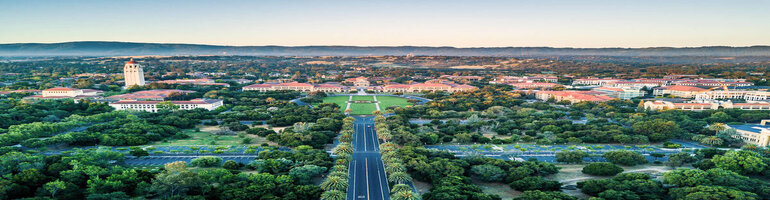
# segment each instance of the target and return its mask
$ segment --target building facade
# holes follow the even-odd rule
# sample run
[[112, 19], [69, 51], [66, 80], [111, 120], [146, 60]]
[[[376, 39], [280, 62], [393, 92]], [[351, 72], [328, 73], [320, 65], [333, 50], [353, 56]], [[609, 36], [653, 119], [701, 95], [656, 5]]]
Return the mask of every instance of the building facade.
[[124, 66], [124, 73], [125, 87], [129, 87], [137, 85], [138, 86], [142, 86], [146, 84], [143, 73], [144, 73], [143, 68], [143, 66], [139, 64], [131, 59], [131, 60], [127, 62]]
[[570, 103], [589, 102], [601, 102], [608, 101], [615, 98], [613, 98], [605, 95], [604, 93], [595, 91], [539, 91], [535, 93], [535, 97], [540, 100], [547, 101], [553, 98], [556, 102], [563, 101], [569, 101]]
[[759, 125], [755, 124], [737, 125], [726, 125], [730, 128], [735, 129], [738, 134], [734, 135], [733, 137], [743, 140], [745, 143], [757, 145], [759, 147], [765, 147], [770, 146], [770, 128], [767, 124], [770, 120], [762, 120]]
[[629, 99], [639, 97], [643, 97], [645, 94], [645, 92], [637, 87], [600, 87], [596, 88], [593, 88], [592, 91], [602, 92], [603, 93], [607, 96], [614, 98], [625, 99]]
[[338, 93], [345, 92], [349, 90], [345, 87], [340, 85], [332, 84], [312, 84], [304, 83], [292, 82], [290, 83], [273, 83], [257, 84], [246, 86], [241, 89], [244, 91], [255, 91], [264, 92], [269, 91], [290, 90], [304, 92], [318, 92], [316, 91], [331, 93], [331, 92]]
[[[156, 112], [160, 109], [158, 104], [165, 101], [148, 101], [126, 100], [121, 100], [121, 101], [110, 103], [109, 105], [117, 110], [132, 110], [139, 111]], [[195, 99], [188, 101], [167, 101], [183, 110], [190, 110], [200, 108], [208, 110], [213, 110], [220, 107], [224, 105], [223, 100], [217, 99]]]

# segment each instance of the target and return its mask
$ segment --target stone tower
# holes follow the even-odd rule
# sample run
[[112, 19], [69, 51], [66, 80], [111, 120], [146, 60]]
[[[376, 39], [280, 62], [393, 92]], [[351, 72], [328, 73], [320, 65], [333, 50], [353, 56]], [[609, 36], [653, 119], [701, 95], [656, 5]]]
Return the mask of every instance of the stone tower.
[[139, 64], [132, 59], [126, 63], [124, 67], [124, 71], [125, 87], [127, 88], [136, 85], [142, 86], [146, 84], [143, 73], [144, 73], [143, 68], [143, 66]]

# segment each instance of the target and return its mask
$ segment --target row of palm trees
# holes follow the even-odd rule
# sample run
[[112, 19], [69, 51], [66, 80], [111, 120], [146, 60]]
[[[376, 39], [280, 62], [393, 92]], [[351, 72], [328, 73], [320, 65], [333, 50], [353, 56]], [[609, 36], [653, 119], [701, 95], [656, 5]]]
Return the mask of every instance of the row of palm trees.
[[412, 187], [408, 185], [414, 179], [406, 172], [406, 168], [402, 160], [397, 157], [396, 152], [396, 144], [389, 142], [392, 136], [385, 122], [385, 118], [380, 114], [375, 117], [375, 126], [378, 138], [384, 142], [380, 146], [380, 151], [385, 168], [386, 175], [388, 176], [388, 180], [391, 185], [391, 199], [396, 200], [419, 200], [420, 198], [419, 194], [413, 192]]
[[348, 171], [349, 163], [351, 162], [352, 158], [353, 149], [351, 144], [353, 131], [353, 124], [355, 119], [351, 117], [343, 118], [343, 126], [338, 137], [340, 144], [331, 152], [336, 156], [335, 161], [335, 165], [332, 167], [328, 176], [321, 184], [321, 188], [326, 191], [321, 195], [321, 199], [326, 200], [345, 200], [347, 195], [346, 192], [349, 186], [348, 181], [349, 176]]

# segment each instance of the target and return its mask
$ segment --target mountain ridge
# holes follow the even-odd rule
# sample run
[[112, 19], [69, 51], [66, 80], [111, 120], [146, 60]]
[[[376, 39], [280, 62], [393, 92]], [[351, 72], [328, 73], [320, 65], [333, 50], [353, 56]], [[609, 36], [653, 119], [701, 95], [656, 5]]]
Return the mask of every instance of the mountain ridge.
[[741, 47], [719, 46], [685, 47], [662, 47], [628, 48], [617, 47], [601, 48], [545, 47], [457, 47], [443, 46], [439, 47], [427, 46], [356, 46], [334, 45], [284, 46], [275, 45], [253, 46], [238, 46], [176, 43], [150, 43], [103, 41], [77, 41], [75, 42], [47, 43], [16, 43], [0, 44], [0, 56], [124, 56], [147, 55], [237, 55], [268, 56], [369, 56], [392, 55], [405, 55], [409, 54], [433, 56], [500, 56], [523, 57], [558, 56], [701, 56], [741, 56], [770, 56], [770, 46], [761, 45]]

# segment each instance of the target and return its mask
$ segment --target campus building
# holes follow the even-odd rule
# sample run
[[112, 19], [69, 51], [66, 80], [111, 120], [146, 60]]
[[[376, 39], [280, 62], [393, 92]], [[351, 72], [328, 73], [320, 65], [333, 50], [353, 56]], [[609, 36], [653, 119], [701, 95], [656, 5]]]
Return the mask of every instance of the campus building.
[[380, 88], [381, 92], [392, 93], [396, 92], [407, 93], [415, 93], [425, 91], [441, 91], [453, 93], [454, 92], [474, 90], [478, 88], [473, 86], [463, 84], [445, 83], [417, 83], [415, 84], [396, 84], [386, 85]]
[[698, 94], [708, 91], [707, 89], [697, 87], [680, 85], [673, 85], [671, 86], [670, 86], [654, 88], [653, 93], [654, 96], [660, 96], [669, 95], [677, 97], [686, 98], [693, 98]]
[[626, 80], [621, 79], [615, 79], [601, 78], [603, 79], [595, 78], [585, 78], [581, 79], [577, 79], [573, 80], [572, 85], [578, 85], [595, 86], [613, 85], [615, 82], [624, 81]]
[[[149, 101], [127, 100], [121, 100], [121, 101], [110, 103], [109, 105], [117, 110], [131, 110], [153, 112], [159, 111], [158, 104], [165, 101]], [[190, 110], [200, 108], [208, 110], [213, 110], [223, 105], [223, 100], [217, 99], [195, 99], [188, 101], [167, 101], [183, 110]]]
[[592, 91], [600, 92], [605, 94], [607, 96], [614, 98], [625, 99], [629, 99], [637, 97], [642, 97], [646, 94], [645, 93], [644, 91], [637, 87], [600, 87], [596, 88], [593, 88]]
[[244, 91], [258, 91], [263, 92], [270, 91], [289, 90], [305, 92], [314, 92], [318, 91], [323, 92], [334, 92], [339, 93], [349, 91], [346, 87], [340, 85], [332, 84], [311, 84], [305, 83], [292, 82], [288, 83], [271, 83], [257, 84], [246, 86], [241, 89]]
[[762, 120], [760, 124], [732, 125], [726, 125], [730, 128], [735, 129], [738, 134], [732, 137], [738, 138], [744, 141], [745, 143], [757, 145], [759, 147], [765, 147], [770, 146], [770, 128], [767, 124], [770, 120]]
[[201, 79], [184, 79], [168, 80], [156, 81], [156, 83], [172, 84], [191, 85], [211, 85], [229, 87], [230, 85], [226, 83], [217, 83], [212, 79], [203, 78]]
[[770, 103], [765, 102], [747, 103], [733, 103], [729, 101], [709, 102], [697, 102], [677, 103], [666, 101], [648, 101], [643, 104], [645, 109], [652, 110], [667, 110], [674, 109], [678, 110], [699, 111], [705, 110], [728, 109], [757, 110], [770, 110]]
[[137, 85], [142, 86], [146, 84], [144, 77], [144, 75], [143, 66], [139, 64], [131, 59], [131, 60], [127, 62], [124, 66], [124, 74], [125, 86], [126, 88]]
[[345, 80], [345, 82], [354, 85], [354, 87], [369, 87], [370, 85], [370, 81], [365, 77], [359, 77], [355, 78], [350, 78]]
[[499, 84], [520, 83], [546, 82], [553, 83], [554, 83], [558, 81], [558, 77], [554, 76], [523, 76], [519, 77], [515, 76], [501, 76], [494, 78], [494, 80], [488, 82], [491, 84]]
[[24, 98], [26, 99], [85, 99], [99, 99], [103, 95], [103, 91], [99, 90], [89, 89], [82, 89], [59, 87], [55, 87], [57, 88], [52, 88], [41, 91], [41, 95], [35, 95]]
[[138, 100], [155, 100], [160, 101], [173, 94], [183, 94], [194, 93], [195, 91], [186, 90], [166, 89], [159, 89], [157, 90], [153, 90], [139, 91], [132, 93], [117, 95], [106, 97], [106, 99], [111, 100], [125, 100], [129, 99]]
[[510, 85], [517, 89], [548, 89], [553, 88], [558, 86], [562, 86], [561, 84], [544, 82], [534, 82], [526, 83], [522, 82], [524, 83], [509, 83], [506, 85]]
[[535, 93], [535, 97], [540, 100], [547, 101], [553, 98], [556, 102], [563, 101], [568, 101], [572, 103], [584, 102], [588, 101], [589, 102], [601, 102], [608, 101], [615, 98], [607, 96], [602, 92], [592, 91], [539, 91]]

